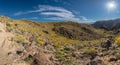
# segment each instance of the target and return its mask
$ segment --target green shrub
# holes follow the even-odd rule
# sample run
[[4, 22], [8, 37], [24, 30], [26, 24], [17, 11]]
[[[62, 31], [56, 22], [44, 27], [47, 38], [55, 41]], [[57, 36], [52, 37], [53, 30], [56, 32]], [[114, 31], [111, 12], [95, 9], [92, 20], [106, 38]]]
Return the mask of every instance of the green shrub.
[[6, 23], [6, 26], [11, 27], [11, 24], [10, 23]]
[[86, 49], [84, 53], [88, 55], [95, 55], [96, 52], [95, 49], [91, 48], [90, 49]]
[[25, 58], [24, 61], [27, 62], [31, 62], [33, 58], [31, 57], [33, 56], [29, 56]]
[[120, 60], [120, 53], [118, 53], [116, 54], [115, 55], [118, 60]]
[[72, 60], [68, 60], [63, 63], [66, 65], [73, 65], [73, 61]]
[[28, 42], [25, 37], [21, 36], [22, 35], [18, 35], [15, 37], [15, 41], [18, 43], [24, 44], [24, 43]]

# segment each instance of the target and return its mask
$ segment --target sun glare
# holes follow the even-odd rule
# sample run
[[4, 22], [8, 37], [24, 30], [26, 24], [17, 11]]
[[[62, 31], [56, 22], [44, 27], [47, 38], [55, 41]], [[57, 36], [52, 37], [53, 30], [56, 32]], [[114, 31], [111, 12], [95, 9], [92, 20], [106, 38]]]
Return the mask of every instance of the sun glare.
[[107, 9], [110, 10], [115, 10], [117, 6], [115, 2], [113, 1], [109, 2], [107, 4]]

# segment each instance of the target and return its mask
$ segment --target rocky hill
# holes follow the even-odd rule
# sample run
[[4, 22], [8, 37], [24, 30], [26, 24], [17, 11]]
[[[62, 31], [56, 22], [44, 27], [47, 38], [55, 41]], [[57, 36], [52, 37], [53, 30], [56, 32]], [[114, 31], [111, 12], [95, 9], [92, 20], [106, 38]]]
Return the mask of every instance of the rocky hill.
[[[120, 38], [117, 34], [117, 37], [113, 34], [108, 31], [101, 29], [99, 29], [87, 24], [83, 24], [72, 22], [37, 22], [25, 20], [13, 20], [7, 17], [3, 16], [1, 16], [0, 19], [0, 31], [1, 29], [0, 36], [1, 43], [0, 41], [0, 47], [3, 51], [4, 52], [0, 52], [0, 62], [1, 60], [0, 65], [23, 65], [23, 64], [28, 65], [114, 65], [119, 65], [120, 61], [120, 55], [119, 48]], [[113, 44], [111, 45], [107, 44], [109, 43]]]
[[98, 21], [93, 24], [93, 26], [100, 28], [104, 28], [109, 30], [120, 29], [120, 19], [116, 19], [112, 20], [108, 20]]

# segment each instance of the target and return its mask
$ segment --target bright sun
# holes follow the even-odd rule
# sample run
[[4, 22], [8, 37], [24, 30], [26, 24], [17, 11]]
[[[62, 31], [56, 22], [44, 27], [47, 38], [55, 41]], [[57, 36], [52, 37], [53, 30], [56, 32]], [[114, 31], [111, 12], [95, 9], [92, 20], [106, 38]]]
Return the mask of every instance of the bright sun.
[[113, 1], [107, 3], [107, 8], [108, 10], [112, 10], [116, 9], [117, 6], [115, 2]]

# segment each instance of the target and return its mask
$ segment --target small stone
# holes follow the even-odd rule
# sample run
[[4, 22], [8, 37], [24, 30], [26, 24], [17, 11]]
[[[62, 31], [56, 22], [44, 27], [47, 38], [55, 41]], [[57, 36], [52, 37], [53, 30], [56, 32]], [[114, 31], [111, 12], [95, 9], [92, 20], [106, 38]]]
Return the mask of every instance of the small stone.
[[109, 62], [115, 61], [119, 60], [117, 58], [113, 57], [109, 59]]

